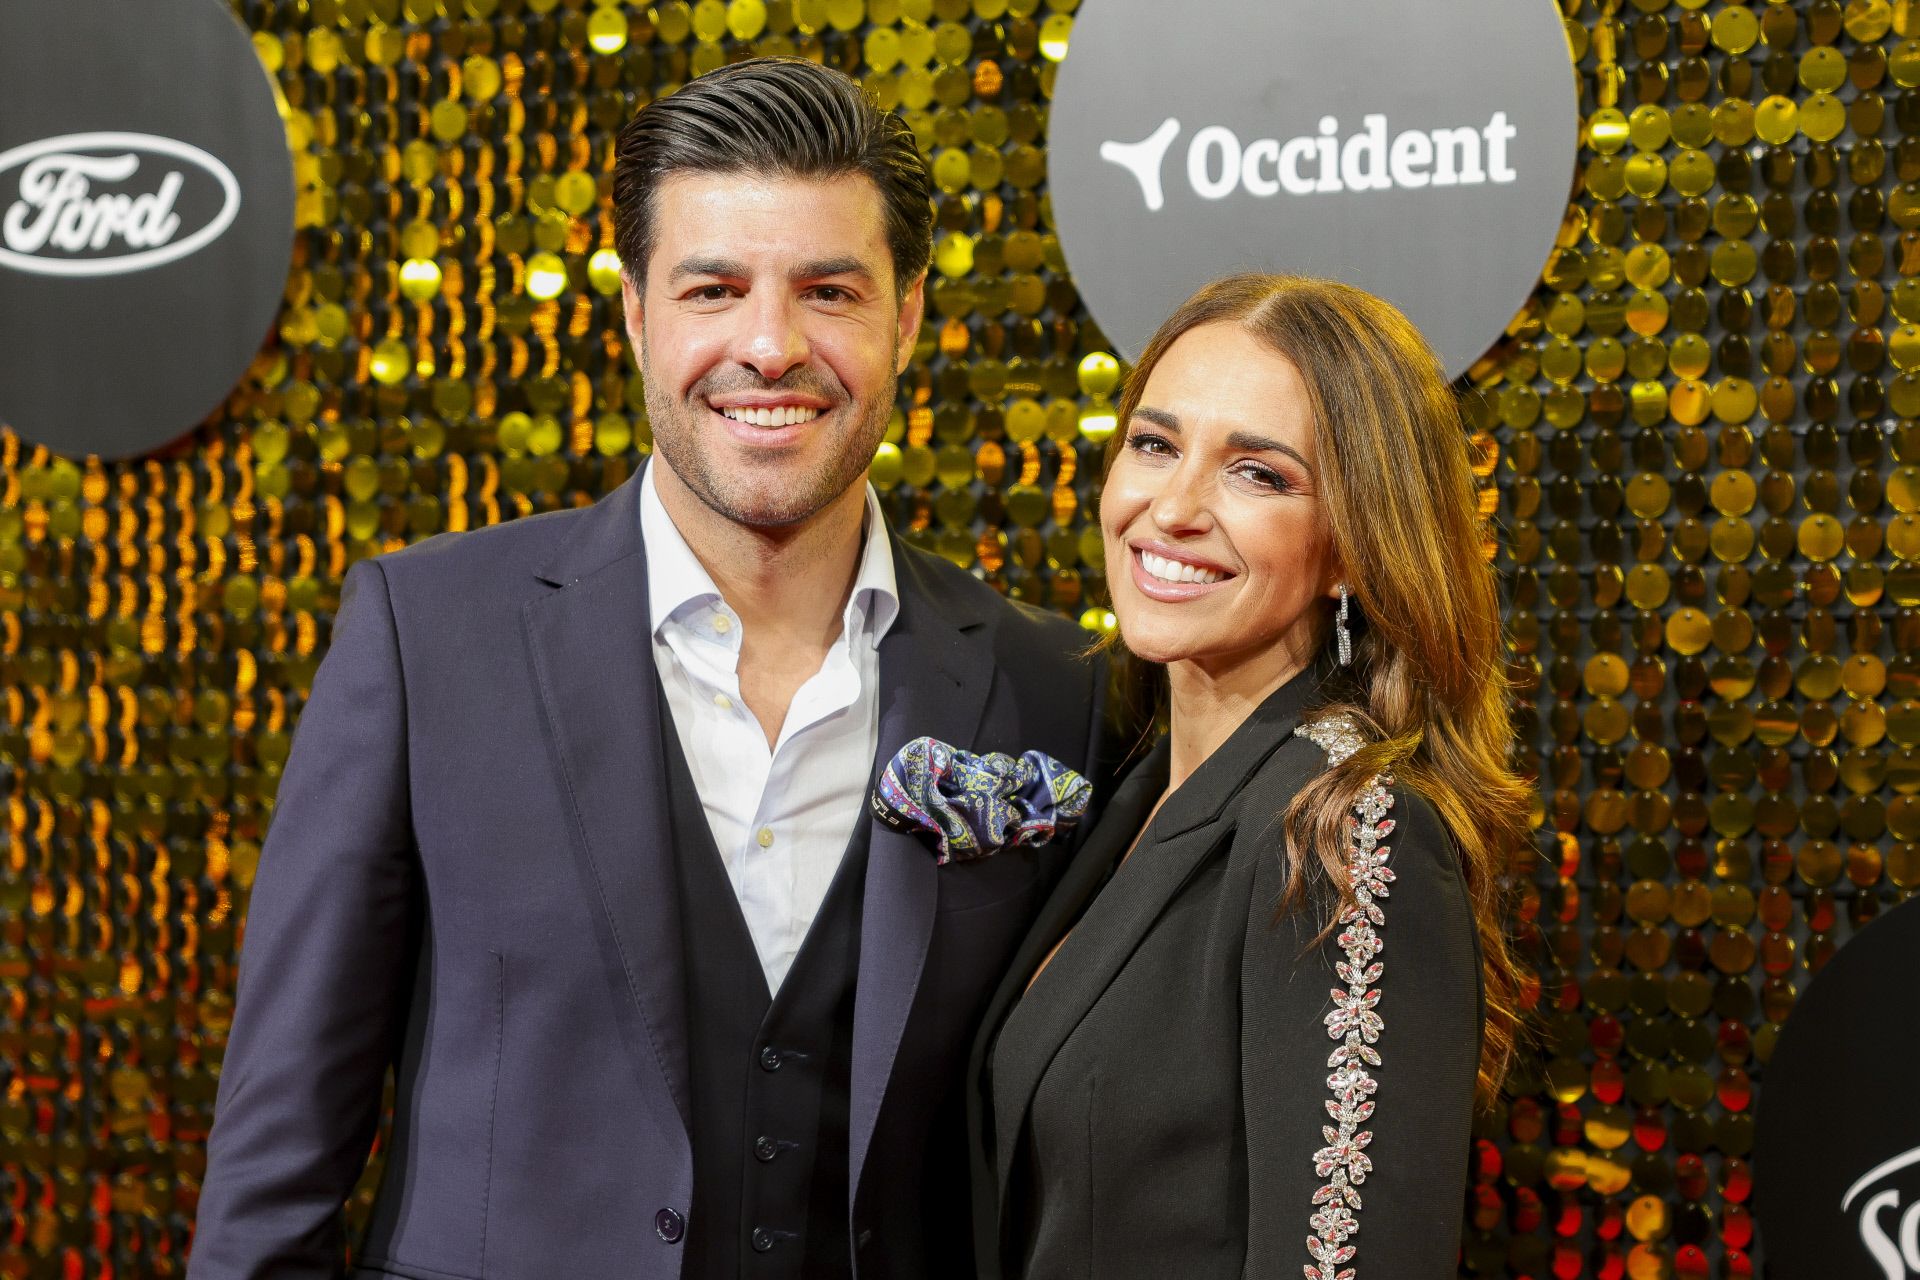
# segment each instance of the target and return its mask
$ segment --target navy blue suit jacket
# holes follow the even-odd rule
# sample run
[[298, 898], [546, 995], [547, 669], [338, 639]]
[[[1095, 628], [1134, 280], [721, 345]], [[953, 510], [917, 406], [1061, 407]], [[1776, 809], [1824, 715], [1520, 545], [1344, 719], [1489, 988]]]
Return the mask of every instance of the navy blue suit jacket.
[[[349, 570], [328, 652], [300, 721], [252, 896], [234, 1022], [223, 1068], [190, 1268], [192, 1280], [342, 1275], [342, 1203], [365, 1163], [389, 1066], [396, 1084], [392, 1148], [355, 1274], [437, 1280], [647, 1280], [679, 1276], [681, 1249], [656, 1224], [692, 1213], [686, 996], [635, 479], [595, 505], [431, 540]], [[963, 1274], [971, 1268], [962, 1082], [969, 1039], [984, 1002], [1066, 859], [1066, 842], [938, 868], [923, 839], [875, 824], [864, 892], [851, 1093], [849, 1231], [861, 1277]], [[881, 647], [880, 761], [923, 733], [978, 751], [1039, 749], [1087, 770], [1100, 720], [1100, 673], [1070, 621], [1014, 605], [952, 565], [895, 543], [901, 612]]]

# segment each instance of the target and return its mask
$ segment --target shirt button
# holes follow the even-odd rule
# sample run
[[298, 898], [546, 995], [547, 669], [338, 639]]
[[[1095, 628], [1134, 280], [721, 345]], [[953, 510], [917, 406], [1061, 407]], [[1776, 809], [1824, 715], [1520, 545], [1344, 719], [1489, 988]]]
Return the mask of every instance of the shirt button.
[[774, 1140], [767, 1136], [762, 1135], [756, 1139], [753, 1150], [756, 1158], [763, 1163], [773, 1161], [778, 1153], [778, 1147]]
[[764, 849], [772, 846], [775, 838], [773, 830], [769, 827], [762, 826], [757, 833], [757, 841], [760, 847]]
[[658, 1211], [655, 1221], [657, 1235], [666, 1243], [673, 1244], [679, 1242], [684, 1233], [684, 1221], [678, 1212], [670, 1208], [664, 1208]]
[[733, 703], [731, 699], [723, 693], [714, 694], [713, 703], [720, 711], [727, 711], [732, 709]]
[[771, 1232], [764, 1228], [755, 1228], [750, 1238], [752, 1247], [756, 1252], [764, 1253], [768, 1252], [774, 1247], [775, 1241]]
[[764, 1071], [774, 1072], [780, 1069], [782, 1062], [781, 1054], [770, 1045], [762, 1049], [759, 1056], [759, 1062]]
[[730, 618], [723, 614], [716, 614], [713, 619], [712, 626], [717, 633], [724, 634], [731, 630], [732, 622]]

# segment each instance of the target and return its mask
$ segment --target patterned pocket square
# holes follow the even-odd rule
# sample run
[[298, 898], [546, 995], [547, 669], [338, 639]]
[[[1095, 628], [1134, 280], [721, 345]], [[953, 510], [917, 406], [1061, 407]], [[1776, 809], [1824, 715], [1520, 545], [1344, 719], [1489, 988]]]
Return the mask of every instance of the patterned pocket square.
[[935, 838], [938, 864], [983, 858], [1008, 847], [1041, 844], [1070, 829], [1086, 814], [1093, 788], [1083, 776], [1042, 752], [1029, 751], [1017, 757], [1001, 753], [973, 754], [927, 736], [908, 742], [889, 762], [872, 797], [872, 809], [880, 819], [896, 829], [921, 831]]

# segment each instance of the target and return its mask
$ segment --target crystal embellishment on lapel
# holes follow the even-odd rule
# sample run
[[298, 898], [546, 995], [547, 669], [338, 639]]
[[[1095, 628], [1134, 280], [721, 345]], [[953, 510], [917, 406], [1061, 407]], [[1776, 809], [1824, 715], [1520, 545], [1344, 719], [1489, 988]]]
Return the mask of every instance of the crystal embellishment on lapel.
[[937, 864], [983, 858], [1008, 847], [1042, 844], [1071, 829], [1086, 814], [1093, 790], [1085, 777], [1044, 753], [1030, 750], [1017, 757], [1001, 753], [973, 754], [928, 736], [911, 741], [887, 763], [871, 801], [875, 816], [895, 829], [918, 831], [934, 839]]
[[[1367, 1151], [1373, 1133], [1361, 1127], [1373, 1115], [1378, 1085], [1370, 1070], [1382, 1064], [1376, 1044], [1385, 1024], [1377, 1010], [1384, 944], [1379, 932], [1386, 922], [1382, 905], [1395, 875], [1386, 865], [1390, 849], [1383, 841], [1394, 829], [1390, 775], [1380, 774], [1368, 782], [1346, 823], [1349, 837], [1346, 865], [1355, 901], [1341, 912], [1336, 943], [1344, 954], [1335, 971], [1346, 986], [1332, 989], [1333, 1010], [1324, 1018], [1329, 1037], [1339, 1042], [1328, 1059], [1326, 1110], [1334, 1123], [1322, 1127], [1325, 1146], [1313, 1154], [1315, 1175], [1323, 1181], [1314, 1193], [1307, 1248], [1314, 1261], [1303, 1268], [1305, 1280], [1355, 1280], [1358, 1268], [1347, 1266], [1356, 1256], [1357, 1212], [1363, 1207], [1359, 1189], [1373, 1165]], [[1327, 752], [1330, 765], [1339, 765], [1365, 742], [1350, 718], [1335, 715], [1297, 730]]]

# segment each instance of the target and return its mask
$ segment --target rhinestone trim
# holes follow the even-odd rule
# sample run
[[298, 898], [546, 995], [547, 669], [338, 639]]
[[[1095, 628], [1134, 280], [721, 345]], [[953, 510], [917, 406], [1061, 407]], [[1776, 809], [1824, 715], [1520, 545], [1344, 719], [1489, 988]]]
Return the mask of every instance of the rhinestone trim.
[[[1341, 913], [1336, 941], [1345, 956], [1334, 968], [1346, 986], [1331, 989], [1333, 1008], [1324, 1019], [1330, 1038], [1340, 1042], [1327, 1059], [1330, 1096], [1324, 1104], [1334, 1123], [1322, 1127], [1325, 1146], [1313, 1154], [1315, 1175], [1324, 1181], [1314, 1194], [1307, 1249], [1314, 1261], [1303, 1266], [1305, 1280], [1355, 1280], [1358, 1268], [1344, 1265], [1354, 1260], [1362, 1199], [1359, 1189], [1373, 1165], [1367, 1150], [1374, 1135], [1362, 1127], [1374, 1113], [1378, 1085], [1370, 1069], [1381, 1067], [1381, 1057], [1375, 1046], [1385, 1024], [1377, 1010], [1384, 943], [1378, 931], [1386, 924], [1382, 903], [1395, 876], [1386, 863], [1391, 849], [1381, 842], [1393, 831], [1391, 777], [1383, 773], [1370, 780], [1347, 820], [1350, 842], [1346, 865], [1356, 901]], [[1351, 720], [1335, 714], [1296, 731], [1327, 751], [1330, 766], [1343, 762], [1365, 741]]]

